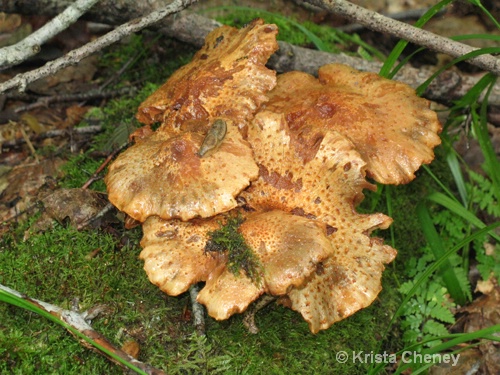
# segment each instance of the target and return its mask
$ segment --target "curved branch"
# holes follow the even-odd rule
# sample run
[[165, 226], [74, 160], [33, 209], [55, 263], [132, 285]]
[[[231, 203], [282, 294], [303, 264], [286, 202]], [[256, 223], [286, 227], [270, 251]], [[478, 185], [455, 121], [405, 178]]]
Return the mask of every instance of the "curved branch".
[[70, 52], [66, 55], [58, 59], [54, 60], [39, 68], [29, 72], [18, 75], [0, 85], [0, 93], [12, 88], [18, 87], [22, 91], [26, 89], [27, 84], [50, 75], [62, 68], [76, 63], [95, 52], [121, 39], [125, 36], [129, 35], [159, 21], [168, 15], [179, 12], [198, 0], [174, 0], [172, 3], [145, 16], [128, 22], [99, 38], [81, 47]]
[[43, 26], [15, 45], [8, 46], [0, 49], [0, 69], [4, 69], [18, 64], [39, 52], [42, 44], [68, 27], [73, 23], [99, 0], [78, 0]]
[[[332, 13], [338, 14], [355, 21], [372, 30], [389, 34], [435, 51], [447, 54], [453, 57], [459, 57], [479, 49], [454, 41], [450, 39], [387, 17], [373, 11], [368, 10], [344, 0], [306, 0], [307, 2], [322, 8]], [[466, 60], [466, 61], [471, 64], [500, 76], [500, 60], [492, 55], [482, 55]]]

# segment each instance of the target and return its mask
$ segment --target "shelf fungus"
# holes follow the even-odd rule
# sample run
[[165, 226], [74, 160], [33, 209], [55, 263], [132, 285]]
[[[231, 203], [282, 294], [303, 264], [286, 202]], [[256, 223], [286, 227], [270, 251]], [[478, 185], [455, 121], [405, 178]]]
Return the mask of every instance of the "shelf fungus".
[[360, 214], [355, 208], [364, 198], [363, 189], [376, 189], [365, 177], [370, 176], [378, 182], [396, 184], [409, 182], [420, 165], [431, 161], [440, 129], [435, 113], [428, 109], [428, 103], [404, 85], [340, 65], [328, 65], [321, 68], [318, 79], [304, 73], [292, 72], [277, 77], [263, 65], [276, 48], [276, 27], [256, 20], [240, 30], [224, 26], [213, 31], [191, 63], [180, 69], [156, 92], [140, 106], [137, 118], [146, 124], [162, 122], [155, 132], [147, 126], [134, 133], [135, 143], [111, 165], [106, 180], [110, 202], [143, 224], [142, 258], [149, 280], [167, 294], [175, 296], [185, 292], [195, 283], [205, 282], [197, 297], [213, 318], [220, 320], [245, 311], [262, 296], [273, 296], [282, 304], [300, 312], [313, 334], [371, 304], [381, 289], [383, 267], [396, 257], [396, 250], [370, 235], [375, 229], [387, 229], [393, 220], [382, 213]]

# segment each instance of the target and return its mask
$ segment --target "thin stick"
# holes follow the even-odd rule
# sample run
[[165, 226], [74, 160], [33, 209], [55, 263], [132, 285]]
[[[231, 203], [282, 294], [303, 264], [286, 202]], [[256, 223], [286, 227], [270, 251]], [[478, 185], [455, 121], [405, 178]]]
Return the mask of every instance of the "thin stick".
[[96, 181], [99, 174], [110, 162], [117, 154], [127, 146], [128, 146], [128, 143], [127, 143], [113, 151], [103, 162], [97, 169], [94, 173], [87, 181], [82, 187], [82, 189], [87, 189], [90, 185], [92, 182]]
[[74, 134], [89, 134], [98, 133], [102, 131], [102, 125], [93, 125], [91, 126], [68, 129], [58, 129], [52, 130], [35, 135], [30, 137], [14, 139], [15, 140], [6, 141], [0, 144], [2, 148], [3, 147], [14, 147], [29, 141], [35, 141], [41, 139], [52, 138], [62, 136], [73, 133]]
[[[32, 96], [24, 98], [17, 98], [13, 94], [12, 99], [29, 100], [37, 100], [36, 102], [26, 105], [20, 106], [15, 108], [13, 112], [17, 113], [31, 110], [35, 108], [47, 106], [52, 103], [70, 101], [86, 101], [94, 99], [103, 99], [126, 94], [130, 95], [136, 92], [136, 87], [127, 86], [114, 90], [105, 90], [99, 89], [73, 94], [64, 94], [48, 96], [36, 97]], [[11, 95], [5, 95], [10, 99]]]
[[146, 27], [159, 21], [169, 15], [178, 12], [197, 1], [198, 0], [175, 0], [166, 6], [143, 17], [131, 21], [117, 27], [117, 28], [101, 37], [83, 46], [70, 52], [66, 55], [58, 59], [54, 60], [39, 68], [26, 73], [19, 74], [4, 83], [0, 84], [0, 93], [10, 89], [18, 87], [20, 91], [24, 91], [29, 83], [48, 76], [67, 66], [75, 64], [84, 58], [118, 41], [126, 36], [139, 31]]
[[[433, 33], [384, 16], [376, 12], [368, 10], [345, 0], [305, 0], [308, 2], [332, 13], [338, 14], [355, 21], [363, 25], [369, 29], [389, 34], [427, 48], [431, 50], [447, 54], [453, 57], [459, 57], [479, 49], [452, 40], [448, 38], [437, 35]], [[466, 60], [467, 62], [500, 76], [500, 60], [492, 55], [482, 55]]]
[[43, 26], [15, 45], [8, 46], [0, 49], [0, 69], [4, 69], [18, 64], [39, 52], [42, 44], [68, 27], [72, 24], [83, 14], [93, 6], [98, 0], [77, 0], [54, 18]]
[[[113, 361], [116, 361], [106, 351], [111, 353], [133, 366], [141, 370], [147, 374], [156, 375], [166, 375], [163, 371], [155, 368], [149, 365], [139, 361], [120, 349], [116, 347], [105, 337], [93, 329], [84, 318], [91, 315], [88, 313], [80, 313], [73, 311], [64, 309], [58, 306], [28, 297], [12, 289], [0, 284], [0, 290], [9, 295], [13, 295], [23, 300], [28, 306], [22, 307], [29, 310], [36, 311], [42, 310], [53, 316], [55, 320], [67, 329], [73, 334], [76, 332], [89, 339], [94, 343], [92, 347], [96, 349], [103, 355]], [[84, 346], [89, 346], [86, 340]]]

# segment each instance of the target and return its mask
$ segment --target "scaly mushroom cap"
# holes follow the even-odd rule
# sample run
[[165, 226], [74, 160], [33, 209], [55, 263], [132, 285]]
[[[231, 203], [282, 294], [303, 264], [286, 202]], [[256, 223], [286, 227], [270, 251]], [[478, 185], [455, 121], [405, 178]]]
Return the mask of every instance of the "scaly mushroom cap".
[[327, 259], [315, 264], [315, 270], [305, 281], [303, 285], [292, 287], [282, 301], [301, 313], [313, 332], [328, 328], [333, 323], [372, 303], [381, 288], [380, 280], [385, 263], [392, 261], [396, 254], [395, 250], [383, 244], [382, 240], [368, 237], [374, 229], [388, 227], [393, 220], [382, 214], [363, 215], [355, 212], [355, 207], [363, 198], [362, 189], [374, 187], [365, 181], [366, 164], [348, 139], [335, 131], [325, 131], [315, 139], [312, 147], [304, 147], [299, 134], [289, 128], [283, 115], [268, 111], [260, 111], [249, 129], [248, 138], [254, 149], [255, 157], [260, 169], [260, 177], [241, 196], [246, 202], [247, 208], [258, 210], [277, 209], [324, 223], [332, 249]]
[[225, 264], [225, 256], [221, 254], [207, 255], [204, 250], [208, 237], [208, 233], [220, 227], [216, 219], [197, 219], [186, 222], [175, 220], [163, 220], [156, 216], [147, 219], [143, 225], [144, 236], [141, 242], [142, 250], [139, 257], [145, 261], [144, 268], [151, 282], [156, 285], [167, 294], [175, 296], [187, 291], [191, 285], [200, 281], [205, 281], [217, 266]]
[[310, 75], [300, 72], [290, 72], [279, 76], [276, 88], [269, 93], [270, 100], [262, 110], [284, 113], [288, 125], [299, 137], [304, 149], [317, 146], [316, 141], [328, 130], [335, 130], [348, 138], [367, 163], [367, 173], [377, 181], [386, 184], [394, 184], [407, 183], [415, 177], [414, 173], [422, 164], [431, 162], [434, 157], [433, 148], [440, 143], [439, 133], [441, 129], [436, 113], [429, 109], [429, 101], [416, 96], [414, 90], [405, 84], [389, 80], [372, 73], [360, 72], [348, 66], [336, 64], [322, 66], [318, 72], [319, 80]]
[[206, 284], [199, 294], [198, 301], [206, 305], [209, 315], [219, 320], [226, 319], [235, 313], [243, 312], [254, 300], [264, 293], [283, 295], [292, 287], [303, 285], [306, 279], [315, 271], [318, 264], [327, 258], [332, 251], [330, 242], [327, 237], [325, 225], [319, 222], [280, 211], [271, 211], [262, 213], [239, 213], [245, 220], [238, 229], [245, 241], [253, 250], [259, 265], [259, 280], [252, 280], [241, 270], [237, 276], [227, 269], [227, 253], [206, 251], [205, 247], [209, 237], [209, 233], [219, 228], [226, 218], [222, 215], [209, 219], [201, 219], [184, 222], [177, 220], [166, 221], [155, 217], [148, 218], [143, 226], [144, 235], [141, 245], [143, 249], [139, 257], [145, 261], [144, 268], [151, 282], [169, 295], [177, 295], [186, 291], [191, 284], [206, 280]]
[[284, 295], [289, 289], [303, 284], [306, 279], [316, 270], [317, 265], [327, 257], [332, 252], [330, 243], [326, 234], [326, 228], [324, 224], [306, 218], [288, 214], [281, 210], [249, 214], [238, 230], [252, 250], [261, 265], [261, 281], [252, 280], [243, 272], [235, 276], [226, 268], [220, 268], [208, 278], [205, 286], [198, 295], [198, 301], [206, 306], [209, 315], [216, 319], [221, 320], [229, 318], [232, 314], [243, 312], [248, 306], [252, 302], [264, 293], [275, 295]]
[[275, 72], [268, 69], [264, 65], [268, 58], [277, 48], [276, 38], [277, 26], [263, 24], [263, 20], [255, 20], [242, 30], [224, 26], [210, 33], [203, 48], [196, 54], [191, 62], [174, 73], [170, 79], [141, 105], [137, 116], [140, 121], [148, 124], [163, 120], [163, 124], [154, 134], [148, 126], [138, 130], [133, 136], [137, 143], [120, 155], [110, 167], [105, 180], [108, 189], [109, 199], [116, 207], [142, 223], [148, 216], [157, 215], [164, 219], [177, 218], [188, 220], [194, 217], [209, 217], [236, 207], [235, 197], [257, 176], [258, 171], [253, 159], [251, 149], [238, 132], [238, 128], [244, 127], [257, 109], [267, 98], [264, 94], [276, 84]]
[[216, 150], [201, 158], [198, 154], [205, 135], [198, 132], [187, 132], [179, 133], [158, 131], [149, 136], [137, 139], [137, 143], [121, 154], [111, 165], [105, 180], [107, 187], [109, 200], [119, 209], [142, 223], [150, 216], [156, 215], [164, 219], [179, 218], [185, 221], [195, 217], [210, 217], [238, 206], [235, 198], [258, 174], [258, 169], [254, 161], [251, 149], [236, 127], [228, 122], [227, 134]]
[[195, 55], [190, 63], [177, 70], [166, 83], [140, 105], [137, 117], [142, 123], [164, 122], [165, 126], [177, 129], [188, 127], [191, 122], [207, 126], [210, 118], [230, 118], [240, 129], [252, 118], [253, 114], [267, 98], [264, 94], [276, 85], [276, 72], [266, 68], [265, 64], [272, 53], [279, 48], [276, 41], [277, 25], [265, 24], [262, 19], [257, 19], [240, 30], [227, 26], [223, 26], [214, 30], [207, 36], [205, 44]]

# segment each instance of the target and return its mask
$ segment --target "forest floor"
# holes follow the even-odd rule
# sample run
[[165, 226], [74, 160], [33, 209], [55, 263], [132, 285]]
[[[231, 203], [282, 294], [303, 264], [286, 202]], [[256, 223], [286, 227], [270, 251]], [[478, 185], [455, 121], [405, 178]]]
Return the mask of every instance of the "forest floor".
[[[440, 183], [459, 195], [445, 148], [437, 147], [435, 161], [410, 184], [385, 188], [377, 193], [369, 192], [359, 208], [360, 212], [382, 212], [394, 218], [392, 229], [375, 233], [398, 250], [396, 261], [386, 267], [382, 282], [383, 290], [373, 304], [314, 336], [299, 314], [281, 305], [270, 305], [256, 315], [259, 334], [249, 334], [239, 314], [223, 322], [206, 317], [206, 336], [199, 336], [194, 329], [189, 293], [170, 298], [149, 282], [143, 270], [143, 261], [139, 260], [141, 227], [125, 230], [123, 215], [114, 209], [95, 220], [90, 220], [107, 206], [106, 188], [102, 179], [107, 170], [98, 171], [105, 159], [126, 145], [129, 134], [140, 126], [135, 116], [138, 105], [178, 68], [188, 62], [196, 50], [189, 46], [145, 31], [130, 37], [73, 67], [30, 85], [26, 93], [11, 93], [0, 97], [0, 273], [0, 283], [29, 296], [68, 309], [88, 310], [97, 305], [104, 305], [102, 313], [92, 320], [92, 327], [115, 344], [142, 361], [171, 374], [198, 373], [259, 374], [364, 374], [373, 369], [374, 359], [339, 362], [336, 353], [395, 353], [438, 332], [445, 334], [463, 332], [466, 327], [485, 328], [485, 315], [491, 327], [500, 323], [494, 312], [499, 309], [498, 273], [488, 278], [481, 277], [474, 254], [484, 250], [491, 259], [491, 269], [499, 271], [499, 247], [470, 250], [470, 267], [464, 274], [471, 292], [465, 310], [453, 304], [447, 305], [453, 317], [439, 319], [427, 312], [412, 326], [407, 316], [389, 324], [404, 297], [401, 287], [432, 262], [425, 251], [426, 241], [415, 211], [418, 204], [431, 192], [441, 189]], [[0, 373], [25, 374], [121, 374], [123, 369], [85, 347], [64, 329], [33, 313], [5, 303], [0, 303]], [[198, 4], [193, 10], [222, 22], [240, 26], [256, 16], [275, 23], [277, 13], [292, 18], [318, 33], [315, 24], [327, 28], [348, 26], [348, 22], [323, 12], [317, 12], [288, 1], [245, 2], [245, 6], [262, 9], [269, 13], [239, 9], [220, 9], [228, 3], [222, 0]], [[102, 33], [94, 23], [78, 22], [42, 48], [41, 54], [20, 66], [0, 72], [0, 82], [63, 54]], [[449, 36], [463, 33], [499, 35], [486, 18], [471, 6], [460, 3], [430, 22], [426, 28], [440, 35]], [[475, 349], [464, 352], [461, 362], [452, 370], [437, 364], [431, 373], [464, 373], [478, 362], [484, 374], [498, 370], [499, 346], [478, 343]], [[0, 14], [0, 43], [11, 43], [47, 21], [43, 17]], [[466, 167], [484, 177], [482, 149], [474, 139], [463, 138], [456, 144]], [[383, 1], [357, 1], [362, 5], [390, 14], [428, 6], [432, 1], [387, 2]], [[388, 55], [398, 40], [357, 27], [356, 36]], [[284, 20], [279, 37], [292, 43], [313, 47], [307, 37]], [[489, 108], [490, 137], [497, 156], [500, 152], [499, 109]], [[428, 51], [409, 61], [416, 67], [426, 65], [443, 66], [449, 58]], [[431, 306], [434, 295], [442, 294], [439, 300], [444, 305], [442, 285], [428, 283], [434, 294], [413, 301], [424, 309]], [[441, 213], [440, 220], [453, 224], [458, 236], [464, 237], [470, 228], [458, 220]], [[350, 54], [363, 54], [357, 44], [332, 42], [332, 46]], [[488, 224], [499, 220], [496, 213], [484, 207], [475, 213]], [[448, 121], [449, 110], [442, 105], [433, 103], [443, 123]], [[472, 76], [485, 73], [464, 64], [454, 67]], [[480, 40], [475, 47], [498, 47], [498, 40]], [[424, 332], [425, 323], [434, 319], [439, 326], [435, 332]], [[387, 363], [378, 373], [394, 373], [398, 364]], [[68, 195], [58, 196], [53, 205], [47, 202], [62, 189], [72, 189]], [[459, 123], [456, 132], [466, 133], [466, 125]], [[500, 9], [490, 9], [497, 17]]]

